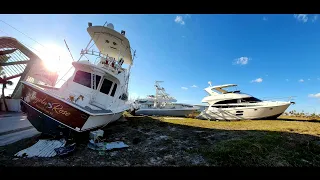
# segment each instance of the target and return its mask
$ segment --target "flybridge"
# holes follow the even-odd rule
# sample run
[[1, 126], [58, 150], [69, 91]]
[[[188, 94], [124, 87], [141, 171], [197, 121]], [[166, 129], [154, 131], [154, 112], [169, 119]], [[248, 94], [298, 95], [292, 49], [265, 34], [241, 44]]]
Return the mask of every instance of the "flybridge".
[[[213, 86], [212, 87], [210, 83], [210, 86], [206, 88], [205, 87], [205, 91], [209, 93], [211, 95], [221, 94], [232, 93], [238, 93], [241, 91], [227, 91], [222, 88], [234, 87], [238, 85], [234, 84], [228, 84]], [[219, 92], [221, 93], [218, 93], [212, 90], [215, 90]]]
[[101, 53], [106, 54], [111, 57], [117, 57], [116, 59], [120, 60], [122, 57], [124, 65], [125, 64], [132, 65], [133, 59], [135, 54], [134, 52], [132, 57], [130, 43], [126, 37], [125, 36], [125, 31], [122, 30], [121, 33], [114, 30], [114, 27], [112, 23], [107, 24], [107, 26], [92, 26], [92, 23], [90, 23], [88, 28], [87, 29], [88, 32], [95, 44]]

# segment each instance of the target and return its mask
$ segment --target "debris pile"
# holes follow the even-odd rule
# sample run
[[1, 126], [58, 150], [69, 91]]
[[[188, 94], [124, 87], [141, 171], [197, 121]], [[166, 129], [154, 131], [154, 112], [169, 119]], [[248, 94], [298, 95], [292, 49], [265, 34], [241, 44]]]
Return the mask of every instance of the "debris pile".
[[60, 148], [65, 146], [66, 142], [64, 139], [58, 140], [44, 140], [42, 139], [37, 142], [37, 143], [30, 147], [20, 151], [14, 155], [17, 157], [53, 157], [57, 155], [56, 151], [55, 150], [56, 148]]
[[105, 141], [100, 138], [103, 137], [104, 131], [102, 130], [96, 130], [98, 131], [94, 131], [90, 132], [89, 138], [90, 138], [89, 142], [87, 146], [89, 148], [95, 150], [108, 150], [124, 148], [129, 147], [129, 146], [125, 144], [125, 143], [121, 141], [117, 141], [108, 143], [106, 142], [102, 142]]

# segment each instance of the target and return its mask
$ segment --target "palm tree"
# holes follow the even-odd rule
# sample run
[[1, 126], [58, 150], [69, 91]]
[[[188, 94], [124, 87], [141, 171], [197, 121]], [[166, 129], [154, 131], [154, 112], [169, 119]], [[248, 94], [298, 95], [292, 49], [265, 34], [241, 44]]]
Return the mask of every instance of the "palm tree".
[[3, 102], [5, 106], [6, 111], [8, 111], [8, 107], [6, 102], [5, 100], [4, 89], [7, 88], [7, 85], [13, 85], [13, 82], [9, 80], [6, 80], [7, 77], [6, 76], [4, 72], [2, 71], [1, 70], [0, 75], [3, 77], [0, 77], [1, 82], [2, 86], [2, 96]]

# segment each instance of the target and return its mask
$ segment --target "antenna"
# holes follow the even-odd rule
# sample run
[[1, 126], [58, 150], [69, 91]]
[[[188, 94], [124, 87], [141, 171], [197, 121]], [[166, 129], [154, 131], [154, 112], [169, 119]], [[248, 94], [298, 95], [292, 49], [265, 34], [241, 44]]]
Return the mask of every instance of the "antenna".
[[208, 83], [210, 86], [211, 88], [212, 86], [212, 82], [210, 81], [208, 81]]
[[74, 62], [74, 59], [69, 48], [65, 39], [64, 40], [65, 44]]

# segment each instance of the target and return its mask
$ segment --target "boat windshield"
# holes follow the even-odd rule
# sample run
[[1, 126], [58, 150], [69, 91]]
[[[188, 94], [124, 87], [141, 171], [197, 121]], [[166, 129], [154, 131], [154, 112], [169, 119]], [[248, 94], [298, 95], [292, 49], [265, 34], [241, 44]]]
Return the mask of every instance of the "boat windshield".
[[238, 93], [239, 95], [240, 91], [236, 86], [232, 87], [226, 87], [221, 89], [222, 91], [226, 91], [224, 92], [222, 92], [214, 88], [212, 88], [212, 90], [219, 93], [219, 94], [223, 93], [221, 94], [234, 93]]

